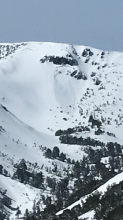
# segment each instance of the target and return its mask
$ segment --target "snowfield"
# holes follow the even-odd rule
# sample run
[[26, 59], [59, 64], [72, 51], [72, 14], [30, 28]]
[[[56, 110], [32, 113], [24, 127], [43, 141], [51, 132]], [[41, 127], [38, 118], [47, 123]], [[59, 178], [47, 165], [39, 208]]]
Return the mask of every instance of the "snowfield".
[[[89, 47], [65, 44], [61, 44], [37, 42], [24, 42], [26, 43], [4, 44], [0, 44], [0, 164], [10, 173], [9, 177], [0, 174], [0, 186], [3, 190], [7, 189], [7, 194], [12, 200], [12, 208], [19, 206], [22, 214], [24, 214], [26, 208], [32, 210], [33, 203], [34, 199], [38, 200], [41, 194], [41, 190], [22, 183], [16, 180], [12, 179], [15, 169], [14, 165], [23, 159], [34, 164], [38, 164], [36, 168], [39, 171], [43, 164], [42, 172], [45, 177], [54, 175], [46, 171], [47, 167], [53, 169], [55, 162], [61, 172], [68, 167], [67, 161], [63, 162], [56, 159], [52, 160], [44, 156], [44, 147], [52, 149], [56, 146], [72, 160], [81, 160], [86, 154], [84, 150], [85, 146], [64, 144], [59, 142], [59, 137], [55, 136], [55, 132], [60, 129], [64, 130], [68, 128], [72, 128], [80, 125], [89, 126], [89, 118], [92, 113], [98, 120], [104, 119], [103, 126], [104, 133], [99, 136], [95, 135], [95, 127], [88, 132], [78, 133], [76, 132], [73, 136], [86, 138], [89, 137], [106, 143], [110, 141], [123, 144], [123, 95], [123, 53], [119, 52], [103, 51]], [[98, 191], [105, 192], [108, 185], [117, 184], [123, 179], [123, 173], [120, 173], [98, 188]], [[94, 210], [77, 217], [91, 219], [94, 215]], [[70, 209], [81, 202], [85, 197], [68, 207]], [[15, 211], [11, 211], [11, 218], [15, 218]], [[108, 136], [107, 132], [115, 133], [115, 136]], [[50, 195], [50, 191], [48, 188], [44, 193]], [[55, 177], [59, 180], [62, 177]], [[56, 214], [61, 214], [61, 211]]]

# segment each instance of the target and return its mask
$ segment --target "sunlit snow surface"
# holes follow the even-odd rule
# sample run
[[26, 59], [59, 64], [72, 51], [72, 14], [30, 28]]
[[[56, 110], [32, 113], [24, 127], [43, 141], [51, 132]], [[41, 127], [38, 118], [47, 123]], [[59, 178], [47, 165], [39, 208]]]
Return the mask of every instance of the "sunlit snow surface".
[[[122, 110], [123, 102], [123, 53], [106, 51], [102, 56], [102, 51], [89, 47], [64, 44], [29, 42], [30, 43], [4, 44], [0, 46], [1, 53], [0, 58], [0, 125], [5, 131], [0, 134], [0, 151], [6, 155], [0, 157], [0, 162], [9, 173], [13, 175], [13, 164], [23, 158], [27, 161], [34, 163], [37, 162], [40, 167], [43, 164], [48, 167], [52, 167], [51, 161], [43, 156], [43, 152], [39, 149], [39, 145], [45, 146], [53, 149], [54, 146], [58, 146], [62, 152], [66, 153], [71, 159], [80, 160], [85, 153], [82, 150], [81, 146], [75, 145], [66, 145], [60, 143], [58, 137], [55, 137], [55, 132], [59, 129], [66, 129], [70, 127], [74, 127], [81, 123], [81, 125], [88, 125], [88, 120], [91, 113], [94, 113], [96, 118], [101, 119], [102, 114], [105, 119], [103, 127], [106, 132], [111, 132], [115, 134], [116, 138], [104, 134], [96, 137], [93, 128], [89, 134], [84, 132], [81, 136], [86, 137], [96, 138], [106, 143], [109, 141], [116, 141], [121, 144], [123, 141], [122, 133], [123, 125], [123, 114]], [[16, 181], [6, 177], [0, 176], [0, 187], [7, 189], [8, 194], [13, 200], [13, 206], [21, 205], [21, 211], [24, 212], [25, 208], [31, 210], [34, 198], [38, 198], [38, 190], [22, 184]], [[75, 66], [68, 65], [57, 65], [52, 62], [47, 61], [42, 64], [40, 60], [46, 56], [68, 57], [69, 54], [79, 63]], [[74, 78], [70, 75], [75, 71], [81, 72], [86, 76], [86, 80]], [[85, 57], [81, 55], [86, 48], [90, 49], [93, 55]], [[60, 166], [67, 167], [66, 163], [59, 162]], [[123, 176], [119, 173], [119, 178], [112, 180], [115, 182]], [[105, 189], [107, 185], [103, 185], [101, 190]], [[97, 81], [100, 81], [99, 85], [95, 85]], [[2, 106], [5, 106], [8, 110], [7, 112]], [[111, 124], [107, 124], [110, 118]], [[44, 169], [43, 171], [44, 175], [47, 175]], [[7, 44], [10, 48], [7, 50]], [[82, 134], [76, 134], [78, 137]], [[81, 109], [82, 115], [79, 114]]]

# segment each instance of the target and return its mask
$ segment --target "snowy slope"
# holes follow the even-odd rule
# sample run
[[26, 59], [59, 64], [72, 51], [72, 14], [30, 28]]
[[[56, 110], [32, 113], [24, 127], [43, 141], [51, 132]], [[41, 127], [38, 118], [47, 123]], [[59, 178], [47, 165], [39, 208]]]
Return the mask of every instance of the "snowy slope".
[[[91, 50], [94, 55], [88, 58], [89, 59], [88, 63], [84, 63], [87, 58], [81, 55], [85, 47], [79, 46], [74, 46], [74, 51], [72, 46], [68, 45], [48, 43], [29, 43], [26, 45], [21, 47], [15, 51], [14, 55], [10, 55], [0, 60], [0, 89], [1, 103], [7, 107], [12, 113], [27, 124], [41, 131], [49, 132], [48, 127], [54, 131], [59, 128], [66, 128], [66, 123], [63, 119], [63, 117], [68, 117], [67, 126], [72, 126], [72, 122], [78, 124], [74, 121], [79, 118], [78, 109], [78, 104], [84, 111], [83, 115], [86, 114], [88, 108], [88, 114], [98, 107], [103, 111], [104, 118], [107, 112], [111, 113], [112, 105], [115, 105], [115, 97], [117, 97], [119, 108], [122, 106], [122, 71], [123, 69], [122, 64], [123, 54], [115, 52], [105, 52], [104, 56], [101, 55], [102, 52], [98, 50], [92, 49]], [[51, 62], [47, 61], [41, 64], [40, 59], [46, 56], [54, 56], [65, 57], [70, 53], [78, 62], [78, 66], [62, 65], [55, 65]], [[81, 71], [87, 78], [87, 80], [78, 80], [70, 75], [74, 70]], [[86, 88], [90, 88], [89, 94], [85, 98], [84, 94], [87, 92]], [[101, 81], [99, 86], [95, 85], [96, 80]], [[96, 75], [94, 77], [90, 77], [93, 71]], [[116, 116], [113, 115], [114, 121]], [[99, 89], [103, 87], [107, 89]], [[115, 110], [117, 107], [113, 106]], [[118, 69], [118, 73], [116, 74], [117, 69]], [[92, 95], [93, 91], [95, 95]], [[63, 111], [63, 114], [59, 111]]]
[[[88, 126], [88, 121], [90, 114], [94, 114], [97, 119], [101, 120], [102, 115], [104, 119], [103, 126], [105, 133], [97, 137], [94, 133], [95, 129], [91, 129], [89, 133], [83, 133], [83, 138], [89, 137], [100, 140], [106, 143], [110, 141], [117, 142], [122, 144], [123, 139], [122, 135], [123, 123], [123, 100], [122, 96], [123, 92], [123, 53], [115, 52], [102, 51], [93, 48], [82, 46], [64, 44], [46, 43], [30, 42], [28, 43], [4, 44], [0, 46], [0, 125], [3, 129], [0, 133], [0, 163], [12, 176], [14, 172], [13, 164], [17, 163], [23, 158], [27, 161], [34, 163], [38, 163], [39, 167], [43, 166], [53, 168], [52, 161], [44, 157], [44, 153], [39, 146], [45, 147], [52, 149], [55, 145], [70, 158], [76, 160], [81, 160], [85, 153], [80, 145], [66, 145], [60, 143], [58, 137], [55, 137], [55, 132], [59, 129], [66, 129], [70, 127], [74, 127], [80, 125]], [[24, 212], [25, 208], [31, 209], [33, 203], [28, 203], [28, 197], [23, 196], [26, 191], [34, 200], [38, 192], [35, 188], [29, 189], [30, 187], [17, 182], [9, 177], [0, 176], [0, 187], [8, 189], [8, 193], [14, 201], [13, 206], [21, 205], [21, 211]], [[12, 185], [18, 193], [19, 187], [22, 192], [22, 195], [13, 196]], [[56, 160], [62, 170], [68, 166], [67, 163]], [[117, 137], [109, 137], [106, 132], [113, 132]], [[44, 167], [43, 173], [46, 177], [47, 175]], [[74, 134], [79, 137], [80, 134]], [[4, 180], [8, 177], [8, 181]], [[24, 205], [26, 202], [27, 206]]]

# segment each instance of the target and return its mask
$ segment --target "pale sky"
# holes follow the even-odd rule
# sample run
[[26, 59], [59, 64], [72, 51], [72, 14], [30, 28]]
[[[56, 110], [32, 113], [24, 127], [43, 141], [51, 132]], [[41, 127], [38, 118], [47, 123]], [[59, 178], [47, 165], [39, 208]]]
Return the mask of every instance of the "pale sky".
[[34, 41], [51, 42], [55, 42], [75, 44], [90, 46], [101, 49], [106, 50], [118, 50], [123, 51], [123, 0], [0, 0], [0, 43], [7, 42], [17, 42]]

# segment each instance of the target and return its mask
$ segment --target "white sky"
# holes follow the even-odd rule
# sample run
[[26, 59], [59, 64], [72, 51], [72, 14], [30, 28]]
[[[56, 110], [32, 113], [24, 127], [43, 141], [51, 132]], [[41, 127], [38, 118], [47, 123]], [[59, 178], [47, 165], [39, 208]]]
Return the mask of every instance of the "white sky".
[[123, 0], [68, 0], [23, 0], [19, 1], [15, 0], [0, 0], [0, 42], [11, 42], [34, 41], [45, 41], [66, 43], [86, 45], [106, 50], [118, 50], [123, 51]]

